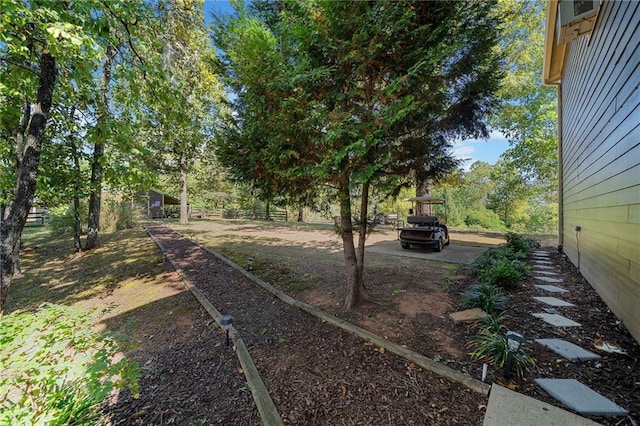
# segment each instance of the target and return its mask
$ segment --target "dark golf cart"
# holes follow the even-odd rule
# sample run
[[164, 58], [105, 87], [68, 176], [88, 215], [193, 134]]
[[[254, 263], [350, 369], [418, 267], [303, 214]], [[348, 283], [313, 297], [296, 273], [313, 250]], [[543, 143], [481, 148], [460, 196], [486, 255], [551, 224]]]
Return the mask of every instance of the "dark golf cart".
[[435, 251], [440, 252], [444, 246], [450, 245], [448, 230], [446, 226], [446, 199], [427, 196], [421, 197], [412, 197], [405, 201], [411, 201], [413, 206], [409, 211], [406, 227], [402, 222], [398, 228], [398, 238], [403, 249], [409, 249], [412, 245], [423, 247], [432, 247]]

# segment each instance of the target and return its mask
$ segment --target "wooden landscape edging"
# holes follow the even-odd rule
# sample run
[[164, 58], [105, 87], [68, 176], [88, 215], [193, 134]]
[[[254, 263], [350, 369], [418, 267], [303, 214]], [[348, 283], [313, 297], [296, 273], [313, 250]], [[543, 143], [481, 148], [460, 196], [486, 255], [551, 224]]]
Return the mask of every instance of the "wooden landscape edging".
[[[268, 425], [284, 425], [280, 415], [249, 353], [247, 348], [239, 334], [235, 328], [231, 327], [229, 334], [233, 341], [235, 347], [235, 351], [242, 368], [263, 424]], [[222, 315], [209, 301], [206, 297], [190, 280], [186, 278], [181, 269], [170, 256], [161, 242], [145, 228], [148, 234], [160, 249], [166, 258], [180, 276], [182, 281], [187, 288], [222, 329], [220, 322]]]
[[230, 260], [194, 240], [189, 239], [194, 243], [241, 273], [258, 285], [273, 294], [284, 302], [301, 309], [329, 323], [383, 348], [410, 361], [423, 368], [448, 379], [459, 383], [474, 391], [487, 396], [492, 386], [468, 375], [434, 361], [423, 355], [385, 339], [336, 316], [331, 315], [323, 311], [289, 296], [258, 277], [252, 274]]

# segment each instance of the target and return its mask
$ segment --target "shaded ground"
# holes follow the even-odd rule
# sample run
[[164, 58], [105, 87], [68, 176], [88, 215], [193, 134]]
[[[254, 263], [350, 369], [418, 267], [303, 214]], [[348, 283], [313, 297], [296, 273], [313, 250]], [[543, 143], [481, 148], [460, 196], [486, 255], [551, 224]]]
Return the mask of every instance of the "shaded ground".
[[[45, 237], [26, 244], [23, 262], [26, 274], [12, 287], [10, 305], [28, 307], [46, 300], [105, 308], [101, 325], [126, 337], [126, 353], [143, 367], [141, 398], [135, 401], [127, 392], [117, 396], [109, 412], [114, 424], [259, 424], [256, 410], [234, 353], [224, 345], [224, 336], [181, 284], [143, 232], [113, 235], [98, 252], [72, 256], [70, 247], [53, 246]], [[295, 424], [481, 424], [486, 398], [439, 378], [279, 302], [218, 261], [205, 256], [189, 242], [164, 233], [188, 275], [222, 313], [234, 314], [237, 328], [250, 351], [285, 422]], [[392, 257], [371, 253], [366, 260], [368, 290], [383, 302], [362, 306], [345, 317], [352, 322], [479, 379], [482, 364], [469, 358], [465, 345], [474, 330], [469, 326], [454, 327], [446, 316], [455, 310], [462, 291], [469, 284], [467, 267], [447, 263]], [[344, 279], [341, 245], [331, 228], [262, 222], [201, 220], [184, 227], [172, 226], [243, 265], [253, 256], [255, 273], [293, 296], [340, 316]], [[629, 356], [607, 356], [600, 361], [579, 367], [565, 362], [539, 345], [531, 344], [537, 363], [535, 372], [509, 386], [552, 404], [556, 403], [532, 385], [533, 377], [575, 377], [629, 410], [638, 422], [639, 404], [638, 346], [571, 266], [558, 257], [566, 287], [572, 289], [568, 300], [588, 309], [573, 308], [569, 315], [584, 327], [570, 332], [587, 347], [597, 335], [616, 342], [629, 351]], [[511, 306], [506, 325], [532, 339], [556, 336], [529, 313], [541, 311], [530, 285], [510, 293]], [[498, 235], [453, 234], [453, 244], [498, 244], [503, 241]], [[392, 230], [373, 236], [370, 243], [396, 238]], [[488, 380], [499, 380], [500, 372], [490, 368]], [[631, 425], [629, 418], [610, 422]]]

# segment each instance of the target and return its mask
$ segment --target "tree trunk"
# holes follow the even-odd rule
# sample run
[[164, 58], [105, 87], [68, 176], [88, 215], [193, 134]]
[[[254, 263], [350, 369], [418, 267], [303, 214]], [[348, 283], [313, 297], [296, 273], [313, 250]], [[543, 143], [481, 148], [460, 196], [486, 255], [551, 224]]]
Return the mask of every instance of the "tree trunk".
[[88, 218], [87, 237], [85, 246], [85, 250], [90, 250], [98, 247], [99, 237], [100, 218], [101, 204], [101, 195], [103, 172], [103, 168], [101, 163], [101, 159], [104, 155], [104, 145], [101, 141], [94, 144], [91, 179], [91, 186], [89, 202], [89, 211]]
[[339, 188], [340, 212], [340, 229], [343, 242], [343, 250], [347, 280], [347, 291], [343, 308], [345, 310], [349, 310], [356, 306], [360, 299], [360, 293], [362, 285], [362, 277], [359, 272], [357, 255], [354, 240], [351, 208], [348, 176], [345, 175], [341, 180]]
[[52, 103], [52, 98], [57, 70], [55, 59], [50, 53], [42, 53], [40, 60], [40, 71], [38, 91], [27, 131], [27, 137], [24, 146], [21, 166], [18, 171], [14, 198], [6, 208], [0, 222], [0, 313], [4, 311], [4, 306], [14, 271], [13, 251], [17, 242], [20, 238], [30, 210], [35, 192], [37, 175], [40, 158], [42, 141]]
[[304, 222], [303, 213], [303, 208], [301, 205], [298, 210], [297, 221], [298, 222]]
[[364, 271], [365, 245], [368, 230], [367, 228], [368, 224], [367, 220], [368, 212], [368, 199], [370, 186], [369, 183], [364, 183], [362, 189], [361, 200], [361, 204], [360, 208], [361, 214], [359, 230], [359, 237], [357, 251], [356, 253], [357, 259], [358, 276], [360, 281], [359, 285], [361, 289], [360, 293], [363, 299], [366, 297], [363, 273]]
[[265, 203], [265, 220], [269, 221], [270, 219], [271, 221], [270, 210], [270, 202], [267, 200]]
[[104, 155], [105, 137], [109, 133], [106, 129], [106, 125], [109, 117], [109, 92], [110, 88], [112, 60], [116, 52], [114, 46], [110, 45], [107, 47], [105, 63], [103, 69], [103, 81], [101, 97], [99, 103], [98, 128], [102, 130], [100, 137], [95, 141], [93, 153], [89, 207], [87, 234], [85, 249], [90, 250], [96, 248], [99, 242], [100, 214], [101, 208], [101, 197], [103, 177], [103, 168], [102, 164]]
[[[74, 247], [76, 252], [82, 251], [81, 234], [80, 200], [80, 188], [81, 170], [80, 159], [76, 142], [75, 134], [71, 133], [68, 140], [68, 144], [72, 157], [75, 177], [73, 185], [73, 212], [74, 216], [73, 223], [73, 231]], [[69, 116], [72, 121], [75, 113], [75, 108], [72, 107]]]
[[[433, 180], [429, 178], [423, 178], [416, 182], [416, 197], [428, 196], [432, 196], [433, 186]], [[422, 204], [417, 204], [419, 211], [415, 211], [417, 215], [421, 215], [428, 216], [432, 215], [432, 208], [431, 204], [421, 203]]]
[[180, 180], [181, 192], [180, 211], [180, 215], [179, 224], [185, 225], [189, 223], [188, 214], [188, 208], [187, 185], [187, 179], [188, 161], [186, 149], [184, 149], [181, 154], [180, 165]]

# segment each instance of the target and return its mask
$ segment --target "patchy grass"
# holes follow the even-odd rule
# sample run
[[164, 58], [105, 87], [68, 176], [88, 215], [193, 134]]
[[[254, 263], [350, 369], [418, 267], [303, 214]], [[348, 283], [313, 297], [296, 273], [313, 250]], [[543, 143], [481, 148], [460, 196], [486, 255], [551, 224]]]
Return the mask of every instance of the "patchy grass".
[[[32, 310], [45, 302], [70, 305], [113, 294], [118, 289], [147, 285], [164, 271], [159, 266], [163, 261], [162, 255], [142, 230], [130, 230], [101, 236], [101, 246], [94, 251], [75, 253], [71, 239], [55, 238], [46, 228], [26, 228], [23, 237], [24, 242], [21, 263], [24, 276], [13, 281], [10, 289], [7, 303], [8, 311], [19, 309]], [[109, 310], [109, 306], [101, 306], [105, 310]]]

